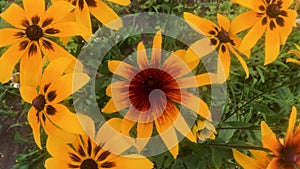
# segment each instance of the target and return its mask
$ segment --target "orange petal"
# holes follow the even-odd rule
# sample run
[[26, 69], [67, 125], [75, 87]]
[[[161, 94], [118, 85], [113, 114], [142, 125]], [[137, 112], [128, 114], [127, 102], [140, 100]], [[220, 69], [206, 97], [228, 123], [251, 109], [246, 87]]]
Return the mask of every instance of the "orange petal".
[[229, 32], [230, 28], [230, 20], [226, 17], [220, 14], [217, 14], [217, 16], [218, 22], [220, 27], [224, 28], [225, 31]]
[[236, 3], [240, 5], [250, 9], [258, 13], [259, 13], [263, 12], [259, 10], [259, 6], [265, 6], [264, 1], [265, 3], [265, 0], [261, 1], [263, 0], [231, 0], [231, 2]]
[[129, 154], [131, 155], [118, 156], [115, 158], [114, 159], [115, 162], [116, 160], [118, 165], [113, 168], [115, 169], [131, 169], [135, 168], [152, 169], [153, 167], [153, 163], [148, 159], [140, 155], [133, 154]]
[[[218, 60], [218, 64], [217, 71], [219, 83], [223, 83], [228, 79], [230, 72], [230, 66], [231, 60], [229, 50], [227, 46], [228, 45], [222, 44], [220, 47], [219, 51]], [[225, 51], [222, 50], [225, 49]]]
[[143, 70], [144, 69], [148, 68], [149, 64], [149, 62], [147, 56], [147, 55], [143, 42], [139, 42], [138, 46], [137, 47], [137, 62], [139, 66], [139, 68]]
[[45, 0], [23, 0], [23, 4], [24, 8], [27, 18], [32, 18], [30, 17], [36, 16], [43, 17], [45, 10]]
[[68, 156], [69, 148], [66, 143], [61, 142], [55, 138], [51, 137], [47, 139], [46, 147], [48, 152], [52, 155], [51, 156], [55, 158], [55, 159], [59, 159], [63, 161], [68, 161], [69, 159], [69, 154]]
[[122, 21], [116, 13], [108, 6], [103, 2], [101, 1], [95, 1], [96, 3], [96, 7], [90, 7], [89, 9], [92, 14], [102, 23], [107, 27], [113, 29], [117, 30], [123, 26]]
[[181, 134], [187, 138], [192, 142], [196, 143], [197, 141], [191, 130], [191, 129], [187, 124], [187, 123], [184, 118], [180, 113], [181, 112], [178, 112], [178, 116], [177, 116], [176, 120], [173, 121], [175, 127]]
[[[72, 4], [65, 1], [55, 1], [57, 2], [53, 2], [50, 7], [49, 7], [45, 13], [44, 19], [51, 18], [52, 18], [54, 22], [57, 22], [61, 20], [75, 8]], [[47, 28], [46, 26], [45, 28]]]
[[22, 21], [26, 19], [25, 13], [23, 9], [18, 5], [14, 3], [10, 5], [5, 11], [0, 14], [1, 18], [5, 20], [7, 22], [13, 26], [17, 28], [25, 29], [25, 26], [22, 25]]
[[255, 159], [251, 158], [248, 156], [240, 152], [235, 149], [232, 150], [234, 158], [244, 169], [253, 169], [257, 168], [257, 164], [256, 166], [257, 163]]
[[148, 122], [150, 123], [138, 123], [137, 126], [137, 134], [136, 145], [138, 152], [142, 151], [142, 150], [146, 145], [150, 139], [153, 131], [153, 122]]
[[18, 35], [18, 33], [21, 33], [25, 35], [24, 31], [16, 29], [8, 28], [3, 28], [5, 29], [0, 29], [0, 37], [3, 37], [0, 40], [0, 47], [2, 47], [13, 44], [13, 43], [17, 42], [20, 38]]
[[153, 40], [152, 51], [152, 55], [151, 64], [154, 68], [158, 68], [160, 65], [161, 60], [162, 44], [162, 38], [161, 31], [158, 31], [155, 35]]
[[31, 86], [22, 86], [24, 85], [20, 86], [20, 92], [22, 99], [28, 103], [32, 103], [32, 102], [38, 95], [36, 88]]
[[250, 77], [249, 76], [249, 70], [247, 65], [245, 61], [235, 50], [231, 45], [227, 45], [227, 46], [231, 52], [235, 55], [241, 64], [246, 74], [246, 78]]
[[[38, 42], [41, 44], [40, 47], [45, 56], [47, 57], [49, 61], [51, 61], [59, 57], [67, 57], [71, 58], [75, 60], [76, 58], [67, 51], [62, 47], [50, 40], [45, 38], [44, 38]], [[42, 42], [45, 41], [44, 43]]]
[[276, 169], [274, 168], [278, 169], [277, 168], [279, 169], [281, 167], [282, 163], [281, 162], [280, 163], [281, 159], [275, 157], [275, 158], [272, 159], [268, 165], [266, 169]]
[[255, 25], [255, 23], [257, 23], [260, 17], [258, 17], [256, 12], [250, 11], [246, 12], [245, 12], [234, 18], [231, 24], [231, 32], [232, 34], [236, 34], [249, 28]]
[[126, 6], [130, 4], [130, 0], [106, 0], [110, 2], [111, 2], [124, 6]]
[[278, 56], [280, 49], [280, 40], [279, 29], [275, 28], [277, 29], [270, 30], [268, 27], [266, 31], [265, 48], [265, 60], [264, 65], [266, 65], [273, 62]]
[[108, 62], [108, 67], [110, 71], [114, 74], [127, 78], [129, 80], [131, 80], [138, 72], [138, 70], [134, 67], [124, 62], [117, 60], [112, 60]]
[[262, 142], [262, 143], [265, 148], [267, 148], [273, 152], [275, 156], [280, 156], [280, 153], [278, 151], [282, 146], [276, 137], [276, 136], [266, 123], [263, 121], [262, 120], [261, 125]]
[[216, 83], [218, 82], [217, 77], [217, 75], [213, 73], [204, 73], [206, 74], [202, 74], [185, 78], [181, 78], [176, 80], [178, 85], [181, 87], [179, 88], [190, 88], [199, 87]]
[[293, 132], [296, 121], [297, 114], [297, 110], [295, 106], [294, 107], [293, 105], [292, 110], [289, 120], [287, 132], [286, 134], [285, 145], [290, 144], [288, 143], [292, 140], [293, 136]]
[[287, 13], [287, 17], [284, 18], [284, 27], [279, 27], [280, 37], [281, 44], [284, 44], [286, 41], [290, 33], [292, 32], [293, 26], [295, 26], [296, 18], [297, 14], [298, 13], [294, 10], [287, 9], [286, 11]]
[[67, 169], [68, 167], [68, 161], [65, 161], [58, 158], [48, 158], [45, 162], [45, 167], [48, 169], [58, 169], [56, 168]]
[[41, 149], [42, 149], [40, 138], [40, 127], [39, 116], [37, 116], [37, 112], [35, 108], [32, 106], [29, 111], [28, 114], [27, 118], [28, 118], [29, 125], [31, 126], [35, 142], [37, 146]]
[[215, 31], [215, 28], [218, 28], [218, 26], [212, 22], [208, 20], [195, 15], [191, 13], [185, 12], [184, 11], [184, 15], [183, 15], [186, 22], [195, 30], [201, 34], [203, 34], [207, 36], [211, 36], [212, 35], [208, 33], [211, 31]]
[[[80, 23], [82, 25], [88, 29], [88, 33], [91, 34], [92, 34], [92, 25], [90, 16], [90, 12], [87, 4], [86, 1], [83, 1], [83, 7], [81, 10], [78, 5], [80, 4], [78, 2], [75, 10], [75, 14], [76, 22]], [[87, 39], [86, 36], [85, 39]]]

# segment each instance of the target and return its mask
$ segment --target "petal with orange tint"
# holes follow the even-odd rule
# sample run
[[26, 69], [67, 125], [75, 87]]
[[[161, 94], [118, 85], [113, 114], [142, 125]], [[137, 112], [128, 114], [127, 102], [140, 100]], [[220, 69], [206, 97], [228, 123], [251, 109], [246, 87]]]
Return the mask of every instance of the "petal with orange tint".
[[184, 62], [189, 66], [192, 71], [198, 64], [203, 57], [209, 54], [213, 51], [215, 50], [214, 46], [213, 46], [208, 38], [204, 38], [199, 40], [194, 43], [187, 49], [186, 54], [183, 58]]
[[231, 29], [230, 29], [232, 34], [236, 34], [249, 28], [255, 25], [255, 23], [257, 23], [260, 17], [258, 17], [256, 12], [250, 11], [249, 11], [241, 14], [233, 19], [231, 25]]
[[[63, 22], [61, 23], [53, 24], [45, 29], [45, 34], [51, 36], [62, 37], [66, 37], [75, 36], [79, 35], [83, 37], [84, 37], [88, 38], [84, 40], [88, 41], [91, 36], [92, 35], [90, 30], [86, 27], [81, 25], [81, 24], [74, 22]], [[54, 30], [56, 31], [51, 31]]]
[[21, 85], [20, 88], [20, 92], [22, 99], [28, 103], [32, 103], [32, 102], [38, 95], [36, 88], [31, 86], [27, 86]]
[[261, 131], [262, 139], [262, 143], [265, 148], [267, 148], [273, 152], [275, 156], [280, 156], [280, 153], [277, 151], [280, 150], [282, 146], [276, 137], [276, 136], [266, 123], [263, 120], [261, 123]]
[[125, 95], [126, 98], [122, 97], [122, 98], [117, 97], [119, 96], [113, 97], [106, 103], [106, 104], [101, 111], [105, 113], [109, 113], [108, 114], [112, 113], [117, 112], [126, 108], [130, 106], [130, 102], [128, 98], [127, 100], [127, 96], [125, 93], [126, 97]]
[[121, 131], [124, 135], [129, 136], [130, 131], [137, 121], [138, 120], [134, 121], [133, 121], [132, 117], [128, 118], [126, 117], [128, 114], [128, 112], [124, 118], [123, 118], [121, 126]]
[[[90, 17], [90, 13], [89, 8], [86, 2], [84, 0], [83, 2], [83, 9], [79, 8], [79, 3], [77, 3], [77, 6], [75, 10], [75, 14], [76, 22], [77, 22], [88, 29], [89, 32], [87, 33], [92, 34], [92, 25]], [[88, 39], [90, 37], [85, 37], [84, 35], [84, 39]]]
[[280, 40], [279, 29], [275, 28], [272, 30], [271, 31], [268, 27], [266, 31], [265, 48], [265, 60], [264, 65], [266, 65], [275, 61], [278, 56], [280, 49]]
[[23, 0], [23, 4], [24, 8], [27, 18], [32, 18], [30, 17], [36, 16], [43, 17], [45, 10], [45, 0]]
[[290, 141], [292, 141], [293, 136], [293, 132], [296, 121], [297, 114], [297, 110], [295, 106], [292, 107], [292, 112], [291, 112], [288, 125], [288, 129], [287, 129], [285, 142], [284, 144], [286, 145], [290, 143]]
[[211, 36], [212, 35], [208, 32], [214, 31], [215, 32], [217, 31], [214, 29], [218, 28], [218, 26], [212, 22], [206, 19], [204, 19], [198, 16], [191, 13], [185, 12], [184, 11], [184, 15], [183, 15], [186, 22], [195, 30], [201, 34], [203, 34], [207, 36]]
[[57, 159], [59, 159], [63, 161], [68, 161], [69, 159], [69, 154], [68, 156], [69, 148], [66, 143], [61, 142], [55, 138], [53, 137], [51, 137], [47, 139], [46, 146], [47, 150], [51, 155], [53, 157]]
[[174, 120], [173, 121], [175, 127], [183, 136], [187, 138], [192, 142], [196, 143], [197, 141], [192, 132], [190, 127], [187, 124], [185, 120], [182, 115], [178, 112], [178, 115], [176, 119]]
[[[84, 134], [84, 132], [83, 130], [76, 114], [71, 112], [70, 111], [68, 108], [63, 105], [59, 104], [55, 104], [53, 105], [46, 105], [46, 109], [45, 114], [46, 113], [48, 118], [56, 125], [65, 130], [72, 133], [80, 134]], [[50, 114], [48, 111], [48, 107], [51, 106], [51, 109], [55, 108], [54, 109], [55, 112], [52, 112], [52, 109]]]
[[37, 110], [32, 106], [29, 111], [28, 114], [27, 118], [28, 118], [29, 125], [31, 126], [35, 142], [40, 149], [42, 149], [40, 138], [40, 122], [39, 122], [40, 120], [38, 115], [37, 114]]
[[146, 169], [152, 169], [153, 167], [153, 163], [151, 161], [144, 157], [140, 155], [133, 154], [129, 154], [131, 155], [117, 156], [114, 159], [115, 162], [116, 160], [117, 164], [114, 168], [115, 169], [131, 169], [135, 168]]
[[136, 145], [138, 152], [142, 151], [145, 146], [146, 146], [150, 139], [153, 131], [153, 122], [150, 122], [146, 123], [138, 123], [137, 126], [137, 132]]
[[177, 79], [176, 81], [180, 88], [190, 88], [199, 87], [216, 83], [218, 82], [217, 75], [213, 73], [204, 73], [206, 74], [202, 74], [194, 76], [183, 78]]
[[24, 29], [25, 27], [26, 26], [22, 25], [23, 21], [27, 19], [26, 18], [24, 10], [18, 5], [14, 3], [10, 5], [5, 11], [0, 14], [1, 18], [5, 20], [7, 22], [13, 26], [17, 28], [21, 28]]
[[185, 56], [186, 52], [185, 50], [178, 50], [174, 52], [166, 59], [166, 60], [160, 69], [166, 72], [172, 76], [173, 78], [177, 78], [185, 75], [191, 72], [191, 70], [188, 66], [181, 58], [182, 58]]
[[[46, 93], [46, 100], [47, 100], [53, 103], [57, 103], [60, 102], [65, 99], [73, 93], [75, 92], [85, 85], [89, 80], [90, 79], [88, 75], [84, 73], [70, 73], [72, 74], [67, 74], [56, 80], [57, 81], [52, 82], [48, 89]], [[55, 97], [52, 99], [49, 98], [50, 93], [55, 93]]]
[[249, 70], [247, 65], [245, 61], [235, 50], [231, 45], [227, 45], [227, 46], [231, 52], [235, 55], [241, 64], [246, 74], [246, 78], [250, 77], [249, 76]]
[[139, 66], [139, 68], [143, 70], [143, 69], [147, 69], [149, 65], [149, 61], [148, 60], [147, 55], [143, 42], [139, 42], [138, 46], [137, 47], [137, 62]]
[[256, 160], [255, 160], [252, 158], [251, 158], [248, 156], [240, 152], [235, 149], [232, 150], [234, 158], [244, 169], [254, 169], [258, 166], [255, 164], [257, 164]]
[[67, 161], [62, 160], [58, 158], [48, 158], [45, 162], [45, 167], [48, 169], [59, 169], [57, 168], [63, 169], [67, 169], [69, 168], [68, 165], [67, 166], [69, 160]]
[[228, 46], [229, 45], [222, 44], [220, 47], [219, 51], [218, 60], [217, 72], [219, 83], [223, 83], [228, 79], [230, 72], [230, 66], [231, 60], [229, 51]]
[[280, 160], [282, 160], [276, 157], [272, 159], [268, 165], [266, 169], [278, 169], [281, 167], [281, 163]]
[[71, 58], [61, 57], [54, 60], [48, 65], [47, 66], [45, 70], [41, 79], [41, 82], [40, 87], [43, 89], [45, 85], [49, 85], [50, 84], [61, 77], [64, 72], [68, 66], [71, 62]]
[[3, 28], [5, 29], [0, 29], [0, 37], [3, 37], [0, 40], [0, 47], [2, 47], [12, 44], [16, 42], [21, 38], [26, 35], [25, 34], [23, 30], [14, 29], [10, 28]]
[[225, 31], [229, 32], [230, 30], [230, 20], [226, 17], [220, 14], [217, 14], [218, 23], [220, 27], [222, 27]]
[[161, 31], [157, 31], [157, 32], [154, 37], [153, 41], [151, 59], [152, 57], [151, 62], [152, 67], [157, 68], [160, 66], [161, 59], [162, 45], [162, 38]]
[[134, 67], [124, 62], [117, 60], [112, 60], [108, 62], [108, 67], [110, 71], [114, 74], [121, 76], [128, 79], [129, 80], [131, 80], [138, 72], [138, 70]]
[[250, 9], [257, 13], [261, 13], [262, 11], [258, 8], [261, 6], [265, 6], [264, 2], [266, 1], [264, 0], [231, 0], [231, 2], [236, 3], [240, 5]]
[[120, 29], [123, 25], [122, 21], [116, 13], [108, 6], [103, 2], [98, 0], [94, 2], [98, 3], [96, 5], [96, 7], [90, 7], [89, 9], [92, 14], [102, 23], [107, 27], [112, 29], [116, 30]]
[[283, 27], [279, 27], [280, 36], [280, 40], [281, 44], [284, 44], [286, 41], [290, 33], [292, 32], [293, 26], [295, 26], [296, 20], [297, 12], [294, 10], [287, 9], [286, 11], [287, 13], [287, 17], [284, 18], [284, 25]]
[[121, 6], [126, 6], [130, 4], [131, 1], [129, 0], [108, 0], [106, 1], [112, 2], [116, 4], [123, 5]]
[[[119, 100], [126, 99], [128, 99], [128, 94], [129, 86], [129, 82], [125, 81], [116, 81], [118, 82], [114, 82], [108, 85], [107, 89], [106, 87], [106, 92], [107, 96], [112, 97], [114, 95], [115, 95], [114, 97], [118, 96], [119, 98], [123, 98]], [[121, 95], [124, 97], [119, 97]]]
[[251, 29], [246, 35], [240, 45], [239, 50], [242, 52], [247, 51], [253, 47], [262, 36], [264, 33], [266, 29], [266, 26], [267, 24], [263, 26], [261, 23], [261, 22], [263, 18], [261, 18]]
[[[48, 21], [53, 19], [54, 20], [50, 23], [55, 22], [57, 22], [61, 20], [75, 8], [72, 4], [65, 1], [56, 1], [58, 2], [53, 2], [51, 6], [49, 7], [45, 13], [44, 19], [45, 18], [43, 22]], [[44, 25], [48, 26], [47, 24]]]
[[23, 54], [24, 54], [25, 50], [23, 50], [19, 51], [19, 43], [17, 43], [13, 45], [8, 49], [4, 52], [0, 58], [0, 65], [1, 69], [0, 74], [0, 81], [1, 83], [5, 83], [9, 81], [12, 75], [14, 67], [20, 59]]
[[295, 63], [300, 65], [300, 61], [295, 59], [289, 58], [287, 58], [286, 61], [287, 62]]
[[285, 0], [283, 1], [282, 2], [282, 6], [283, 8], [287, 8], [292, 4], [294, 0]]

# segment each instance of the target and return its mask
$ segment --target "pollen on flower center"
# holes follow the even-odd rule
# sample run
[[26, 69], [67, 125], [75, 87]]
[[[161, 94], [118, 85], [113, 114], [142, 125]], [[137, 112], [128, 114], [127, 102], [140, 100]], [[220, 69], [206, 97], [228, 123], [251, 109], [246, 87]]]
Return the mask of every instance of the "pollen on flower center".
[[227, 43], [231, 41], [229, 34], [229, 33], [224, 30], [220, 30], [222, 31], [219, 31], [217, 37], [220, 41], [222, 43]]
[[38, 112], [42, 111], [44, 108], [46, 103], [45, 96], [40, 94], [41, 95], [38, 95], [34, 100], [33, 98], [32, 104]]
[[31, 40], [37, 41], [38, 40], [43, 36], [43, 32], [42, 28], [37, 25], [31, 25], [27, 27], [26, 32], [26, 36]]
[[293, 149], [291, 148], [287, 148], [289, 149], [285, 149], [284, 154], [283, 152], [284, 160], [286, 165], [293, 165], [297, 162], [299, 157], [298, 156], [297, 152]]
[[81, 169], [98, 169], [98, 165], [95, 160], [94, 160], [90, 158], [85, 160], [81, 163], [80, 168]]
[[150, 77], [148, 78], [144, 81], [144, 88], [147, 93], [149, 93], [153, 90], [155, 89], [159, 89], [160, 88], [160, 84], [159, 79], [155, 79], [155, 78]]
[[266, 11], [267, 15], [271, 18], [276, 18], [280, 13], [280, 7], [276, 4], [272, 4], [268, 6]]

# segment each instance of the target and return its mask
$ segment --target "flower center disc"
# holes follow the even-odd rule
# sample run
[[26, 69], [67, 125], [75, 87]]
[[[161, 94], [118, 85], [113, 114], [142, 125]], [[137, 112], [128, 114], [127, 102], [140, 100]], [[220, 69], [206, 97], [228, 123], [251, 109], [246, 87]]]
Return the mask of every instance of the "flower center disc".
[[267, 7], [267, 12], [266, 10], [267, 15], [271, 18], [275, 18], [279, 15], [280, 11], [280, 10], [279, 6], [275, 4], [272, 4]]
[[229, 33], [223, 30], [219, 31], [221, 32], [218, 32], [217, 38], [219, 39], [221, 43], [226, 43], [230, 42], [230, 38]]
[[26, 35], [30, 40], [34, 40], [36, 41], [40, 39], [43, 35], [43, 31], [42, 28], [36, 25], [29, 25], [31, 26], [27, 27], [26, 31]]
[[293, 149], [287, 149], [284, 153], [284, 160], [286, 165], [291, 166], [289, 165], [293, 166], [298, 160], [298, 156], [297, 152]]
[[43, 110], [46, 103], [46, 101], [44, 95], [39, 95], [32, 101], [32, 105], [35, 107], [38, 112], [42, 111]]
[[98, 164], [92, 159], [87, 159], [83, 161], [80, 166], [80, 169], [98, 169]]

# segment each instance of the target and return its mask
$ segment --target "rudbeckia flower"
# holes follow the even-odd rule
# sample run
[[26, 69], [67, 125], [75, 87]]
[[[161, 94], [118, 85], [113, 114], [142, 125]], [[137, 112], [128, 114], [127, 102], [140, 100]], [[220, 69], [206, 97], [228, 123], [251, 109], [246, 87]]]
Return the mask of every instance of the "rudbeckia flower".
[[[28, 120], [31, 127], [33, 131], [33, 135], [36, 143], [41, 149], [40, 136], [40, 126], [42, 125], [47, 135], [57, 134], [52, 130], [55, 130], [56, 126], [66, 131], [73, 133], [77, 133], [81, 134], [83, 131], [75, 113], [72, 113], [67, 107], [60, 103], [74, 92], [81, 88], [85, 84], [88, 82], [89, 78], [87, 74], [76, 72], [77, 73], [62, 74], [65, 70], [72, 61], [72, 59], [63, 57], [54, 60], [47, 66], [41, 78], [36, 81], [40, 82], [38, 86], [34, 86], [24, 85], [21, 78], [20, 92], [22, 97], [25, 102], [33, 104], [28, 113]], [[26, 77], [32, 79], [32, 75], [26, 75], [30, 77]]]
[[[47, 140], [47, 148], [48, 152], [53, 156], [45, 161], [45, 167], [48, 169], [97, 169], [102, 168], [125, 169], [131, 169], [135, 168], [148, 169], [153, 169], [153, 163], [143, 156], [135, 154], [121, 155], [110, 150], [107, 145], [110, 144], [109, 147], [115, 149], [114, 147], [118, 147], [118, 151], [122, 153], [124, 151], [130, 147], [129, 144], [127, 144], [125, 139], [121, 137], [110, 137], [109, 139], [107, 134], [115, 129], [119, 130], [120, 126], [114, 126], [112, 130], [108, 130], [111, 128], [105, 128], [105, 131], [100, 128], [95, 139], [93, 136], [83, 135], [77, 135], [77, 139], [69, 144], [63, 144], [58, 140], [51, 138]], [[112, 119], [106, 123], [113, 123], [118, 124], [112, 121], [118, 121], [121, 119]]]
[[137, 123], [137, 137], [136, 146], [139, 151], [143, 149], [153, 132], [153, 124], [167, 147], [176, 159], [178, 152], [178, 141], [175, 129], [176, 129], [193, 142], [197, 142], [186, 122], [177, 108], [176, 103], [181, 104], [205, 118], [211, 121], [211, 114], [208, 106], [202, 99], [183, 89], [188, 88], [196, 88], [200, 86], [211, 84], [209, 73], [193, 76], [187, 76], [192, 71], [182, 59], [186, 52], [185, 50], [179, 50], [174, 52], [161, 64], [161, 54], [162, 36], [159, 30], [154, 37], [151, 62], [149, 62], [143, 42], [140, 42], [137, 47], [137, 60], [138, 68], [122, 61], [112, 60], [108, 62], [109, 70], [114, 74], [125, 78], [126, 80], [114, 82], [108, 86], [106, 92], [111, 98], [102, 110], [105, 113], [111, 113], [120, 111], [126, 108], [129, 108], [125, 116], [122, 121], [122, 126], [121, 130], [124, 135], [128, 135], [131, 128]]
[[244, 169], [266, 169], [269, 163], [271, 158], [268, 155], [265, 151], [255, 150], [249, 150], [253, 156], [254, 157], [250, 157], [240, 152], [235, 149], [232, 150], [234, 158]]
[[284, 139], [283, 143], [279, 140], [278, 140], [276, 136], [266, 123], [262, 120], [261, 124], [262, 142], [264, 147], [270, 150], [272, 154], [272, 158], [268, 166], [268, 168], [280, 168], [289, 169], [300, 168], [300, 126], [299, 124], [295, 132], [293, 132], [296, 121], [297, 112], [296, 107], [293, 107], [292, 110], [289, 120], [288, 127], [286, 134], [285, 141]]
[[[80, 23], [88, 28], [92, 34], [92, 25], [90, 15], [90, 13], [99, 21], [109, 28], [114, 29], [118, 29], [122, 27], [122, 22], [118, 15], [108, 6], [101, 0], [65, 0], [76, 6], [75, 10], [73, 11], [74, 13], [76, 22]], [[130, 4], [130, 0], [106, 0], [120, 5], [125, 6]], [[62, 1], [60, 0], [52, 0], [52, 2], [58, 1]]]
[[213, 124], [210, 122], [206, 120], [200, 119], [198, 119], [195, 124], [192, 128], [192, 131], [195, 137], [198, 138], [198, 142], [203, 142], [207, 139], [209, 139], [214, 140], [217, 133]]
[[[296, 43], [295, 45], [297, 49], [298, 50], [291, 50], [287, 53], [292, 53], [296, 55], [298, 58], [299, 59], [300, 59], [300, 48]], [[288, 58], [287, 57], [286, 62], [290, 62], [297, 63], [299, 66], [300, 64], [300, 60], [298, 60], [292, 58]]]
[[231, 25], [229, 19], [222, 15], [218, 14], [217, 17], [218, 21], [218, 25], [206, 19], [197, 16], [190, 13], [184, 13], [184, 18], [187, 23], [195, 30], [201, 34], [202, 34], [208, 37], [197, 41], [191, 45], [187, 52], [192, 54], [187, 55], [186, 61], [190, 62], [194, 62], [199, 63], [200, 59], [210, 53], [214, 50], [218, 48], [218, 65], [217, 69], [221, 83], [227, 80], [229, 76], [230, 72], [230, 63], [231, 65], [230, 53], [233, 53], [237, 58], [241, 64], [246, 73], [246, 77], [248, 78], [249, 72], [247, 65], [242, 57], [238, 53], [236, 50], [239, 46], [241, 41], [231, 30]]
[[246, 12], [236, 17], [232, 23], [232, 29], [233, 33], [237, 33], [247, 29], [251, 28], [244, 38], [239, 48], [240, 51], [243, 52], [250, 50], [265, 33], [265, 59], [264, 64], [266, 65], [274, 61], [277, 57], [279, 53], [280, 49], [280, 44], [284, 44], [292, 30], [292, 28], [296, 23], [296, 11], [289, 9], [290, 5], [292, 4], [293, 0], [231, 0], [232, 2], [237, 3], [247, 8], [251, 9], [251, 11]]
[[[74, 9], [72, 5], [66, 2], [58, 2], [51, 5], [45, 12], [45, 4], [44, 0], [23, 0], [24, 9], [16, 4], [11, 4], [4, 12], [0, 14], [0, 17], [15, 28], [8, 28], [0, 29], [0, 47], [11, 45], [0, 58], [0, 65], [1, 69], [0, 74], [0, 82], [4, 83], [10, 80], [14, 67], [19, 60], [21, 60], [20, 65], [20, 78], [22, 79], [26, 74], [32, 75], [34, 70], [36, 76], [42, 73], [35, 71], [41, 66], [43, 55], [45, 55], [51, 62], [54, 58], [61, 57], [68, 57], [73, 58], [75, 63], [75, 58], [60, 46], [48, 38], [51, 37], [66, 37], [78, 35], [82, 35], [86, 36], [90, 35], [88, 29], [78, 23], [72, 22], [59, 22], [64, 16]], [[33, 85], [37, 85], [39, 83], [33, 80], [29, 82]]]

